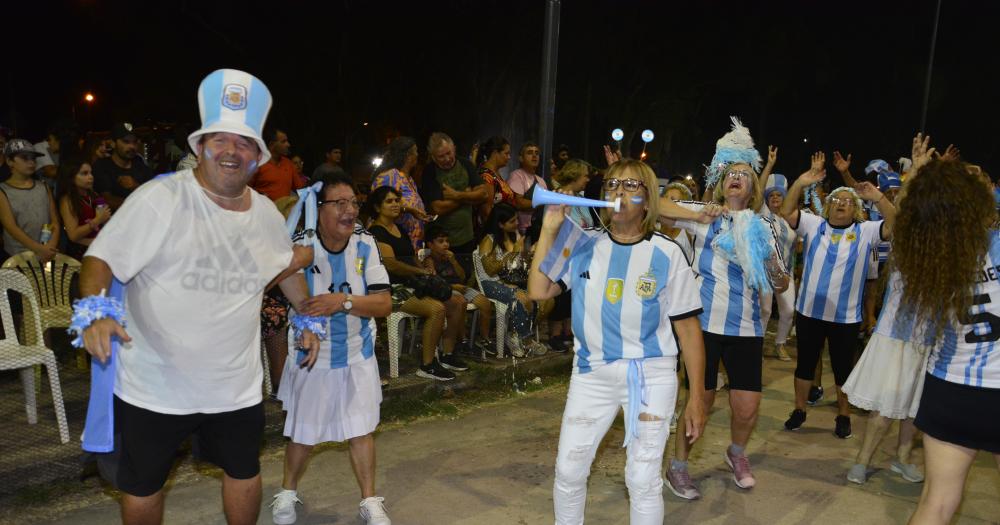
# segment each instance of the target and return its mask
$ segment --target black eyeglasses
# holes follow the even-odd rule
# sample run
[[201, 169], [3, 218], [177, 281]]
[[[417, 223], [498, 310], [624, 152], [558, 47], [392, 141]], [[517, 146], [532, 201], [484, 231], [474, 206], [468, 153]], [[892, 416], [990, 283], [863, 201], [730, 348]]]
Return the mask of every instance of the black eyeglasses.
[[622, 179], [612, 178], [605, 181], [604, 185], [607, 190], [615, 190], [621, 185], [626, 191], [635, 192], [641, 187], [645, 187], [644, 183], [638, 180], [629, 178], [627, 179]]
[[326, 204], [333, 204], [336, 209], [341, 212], [345, 211], [349, 207], [356, 209], [360, 209], [360, 203], [355, 199], [336, 199], [334, 200], [322, 200], [317, 202], [317, 207], [322, 206]]

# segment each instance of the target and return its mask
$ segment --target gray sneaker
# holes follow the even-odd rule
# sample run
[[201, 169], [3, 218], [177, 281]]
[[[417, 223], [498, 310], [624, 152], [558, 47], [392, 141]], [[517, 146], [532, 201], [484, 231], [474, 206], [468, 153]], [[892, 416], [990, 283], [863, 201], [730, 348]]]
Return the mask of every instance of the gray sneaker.
[[689, 500], [699, 499], [701, 495], [697, 487], [693, 482], [687, 470], [675, 470], [667, 468], [666, 479], [667, 485], [671, 492], [678, 497]]
[[850, 469], [847, 474], [847, 480], [853, 483], [860, 484], [864, 484], [867, 479], [867, 467], [862, 464], [854, 464]]
[[895, 459], [890, 465], [890, 469], [894, 472], [901, 475], [906, 480], [913, 483], [919, 483], [924, 481], [924, 475], [915, 464], [904, 464]]

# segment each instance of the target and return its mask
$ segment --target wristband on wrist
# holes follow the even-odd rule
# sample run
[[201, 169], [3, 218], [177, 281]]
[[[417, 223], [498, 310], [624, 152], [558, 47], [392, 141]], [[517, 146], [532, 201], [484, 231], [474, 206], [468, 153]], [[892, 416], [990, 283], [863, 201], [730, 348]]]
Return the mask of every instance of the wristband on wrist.
[[327, 317], [319, 316], [308, 316], [296, 313], [290, 316], [289, 320], [292, 325], [296, 339], [300, 338], [304, 330], [308, 329], [320, 340], [326, 340], [327, 336]]
[[93, 295], [74, 301], [73, 313], [68, 331], [72, 335], [77, 335], [71, 342], [72, 346], [79, 348], [83, 347], [83, 331], [99, 319], [109, 318], [114, 320], [123, 327], [126, 325], [124, 308], [118, 300], [104, 295], [103, 289], [101, 295]]

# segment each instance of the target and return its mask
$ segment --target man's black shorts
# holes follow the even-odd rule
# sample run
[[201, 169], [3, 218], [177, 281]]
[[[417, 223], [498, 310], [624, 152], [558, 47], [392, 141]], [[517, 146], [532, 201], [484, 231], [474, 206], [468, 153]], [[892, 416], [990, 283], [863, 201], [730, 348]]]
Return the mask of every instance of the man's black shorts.
[[161, 489], [166, 481], [178, 449], [185, 439], [193, 435], [197, 440], [199, 458], [219, 466], [230, 477], [236, 479], [251, 479], [260, 471], [259, 454], [264, 425], [263, 404], [228, 412], [208, 414], [200, 413], [181, 415], [162, 414], [131, 405], [114, 396], [114, 452], [98, 455], [98, 465], [102, 476], [120, 490], [133, 496], [149, 496]]

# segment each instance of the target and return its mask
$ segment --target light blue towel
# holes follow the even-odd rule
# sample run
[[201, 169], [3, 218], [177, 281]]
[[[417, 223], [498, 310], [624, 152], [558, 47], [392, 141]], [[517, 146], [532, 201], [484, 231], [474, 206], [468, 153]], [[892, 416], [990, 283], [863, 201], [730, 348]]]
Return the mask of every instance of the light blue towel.
[[[103, 453], [113, 452], [114, 447], [114, 417], [113, 408], [114, 390], [117, 356], [120, 346], [120, 340], [115, 336], [112, 340], [112, 352], [107, 362], [103, 364], [92, 358], [91, 389], [84, 431], [82, 447], [86, 452]], [[125, 285], [114, 278], [108, 296], [118, 300], [124, 304]]]

